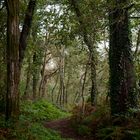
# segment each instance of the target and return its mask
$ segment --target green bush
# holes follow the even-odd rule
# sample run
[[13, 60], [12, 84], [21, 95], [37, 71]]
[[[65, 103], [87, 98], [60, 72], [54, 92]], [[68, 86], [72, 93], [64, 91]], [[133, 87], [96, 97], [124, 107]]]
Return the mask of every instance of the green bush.
[[102, 140], [140, 140], [140, 129], [134, 129], [134, 130], [130, 128], [129, 129], [124, 127], [114, 126], [110, 126], [109, 128], [109, 126], [105, 128], [100, 129], [102, 128], [98, 129], [98, 130], [96, 134], [99, 139]]
[[83, 136], [86, 136], [84, 135], [89, 136], [90, 136], [92, 131], [92, 129], [85, 125], [79, 125], [77, 129], [78, 133], [79, 134]]
[[9, 139], [14, 137], [19, 140], [63, 140], [60, 136], [59, 134], [52, 130], [50, 130], [42, 126], [42, 124], [36, 123], [28, 123], [27, 125], [27, 122], [23, 122], [25, 123], [22, 123], [16, 127], [13, 131], [12, 130], [10, 136], [9, 134]]
[[10, 120], [6, 123], [3, 116], [0, 119], [0, 140], [63, 140], [65, 139], [61, 138], [60, 134], [54, 131], [44, 127], [42, 121], [47, 121], [65, 117], [69, 115], [68, 114], [60, 110], [50, 103], [49, 103], [45, 100], [39, 100], [37, 101], [28, 101], [22, 102], [21, 107], [21, 114], [18, 121], [13, 123], [13, 122], [14, 121]]
[[67, 117], [69, 114], [65, 112], [62, 111], [56, 107], [52, 104], [48, 102], [45, 100], [40, 100], [33, 102], [31, 101], [27, 101], [23, 102], [21, 108], [22, 108], [21, 111], [22, 109], [22, 114], [27, 115], [28, 115], [28, 119], [35, 121], [46, 120], [46, 121], [49, 120], [47, 121], [51, 120], [55, 120], [55, 119]]
[[96, 134], [99, 139], [104, 140], [123, 140], [125, 135], [123, 135], [125, 134], [121, 132], [123, 132], [123, 128], [118, 126], [112, 126], [104, 128], [100, 129], [102, 128], [98, 129], [97, 134]]

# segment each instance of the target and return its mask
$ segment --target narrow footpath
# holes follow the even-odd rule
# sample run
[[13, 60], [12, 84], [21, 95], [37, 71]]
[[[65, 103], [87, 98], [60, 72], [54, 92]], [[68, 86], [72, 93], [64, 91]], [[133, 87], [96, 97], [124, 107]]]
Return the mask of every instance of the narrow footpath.
[[65, 119], [58, 120], [47, 122], [43, 125], [47, 128], [49, 128], [55, 130], [59, 132], [62, 138], [69, 138], [75, 140], [94, 140], [96, 139], [92, 138], [87, 137], [89, 138], [82, 136], [78, 135], [75, 130], [71, 127], [71, 122], [69, 118], [65, 118]]

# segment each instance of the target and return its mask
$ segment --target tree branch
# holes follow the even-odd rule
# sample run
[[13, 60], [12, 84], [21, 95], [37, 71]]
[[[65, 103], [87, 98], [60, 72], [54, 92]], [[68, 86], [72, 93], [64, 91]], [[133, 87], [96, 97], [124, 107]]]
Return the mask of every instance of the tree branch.
[[132, 16], [131, 18], [131, 16], [128, 18], [133, 19], [140, 19], [140, 16]]
[[131, 4], [124, 8], [124, 9], [129, 10], [136, 4], [132, 3]]
[[20, 37], [20, 41], [19, 48], [20, 46], [19, 53], [19, 57], [20, 67], [23, 60], [25, 51], [25, 50], [27, 46], [27, 38], [30, 32], [32, 22], [33, 18], [34, 11], [36, 4], [36, 0], [30, 0], [27, 8], [25, 17], [22, 31]]
[[134, 56], [136, 57], [138, 50], [138, 49], [140, 42], [140, 29], [139, 29], [137, 38], [136, 49], [135, 48]]

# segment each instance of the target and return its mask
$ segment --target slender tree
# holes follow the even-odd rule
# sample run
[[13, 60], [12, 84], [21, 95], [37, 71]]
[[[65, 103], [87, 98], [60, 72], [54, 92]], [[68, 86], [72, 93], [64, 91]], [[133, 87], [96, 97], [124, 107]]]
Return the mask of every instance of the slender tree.
[[29, 57], [27, 61], [28, 63], [27, 71], [26, 78], [26, 85], [24, 93], [24, 98], [27, 98], [29, 95], [29, 90], [31, 78], [31, 58]]
[[33, 82], [33, 98], [35, 99], [37, 95], [37, 82], [38, 84], [37, 75], [37, 70], [36, 66], [37, 56], [36, 52], [34, 52], [33, 57], [33, 61], [34, 71], [32, 77], [33, 75], [33, 80], [32, 78]]
[[87, 27], [83, 19], [83, 15], [80, 10], [78, 3], [76, 0], [70, 0], [71, 6], [72, 6], [77, 17], [81, 28], [82, 32], [83, 39], [88, 48], [90, 57], [90, 61], [91, 77], [91, 87], [90, 91], [91, 99], [91, 104], [94, 105], [96, 104], [97, 87], [96, 82], [96, 60], [95, 53], [96, 55], [96, 50], [94, 44], [95, 46], [95, 34], [97, 33], [94, 33], [94, 36], [91, 37], [91, 35], [89, 35], [89, 30], [88, 32]]

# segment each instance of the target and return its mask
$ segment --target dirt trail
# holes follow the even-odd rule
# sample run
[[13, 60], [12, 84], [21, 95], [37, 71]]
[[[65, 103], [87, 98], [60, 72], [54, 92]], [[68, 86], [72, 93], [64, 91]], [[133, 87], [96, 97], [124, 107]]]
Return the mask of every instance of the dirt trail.
[[47, 128], [50, 128], [59, 132], [60, 132], [62, 138], [71, 138], [75, 140], [93, 140], [95, 139], [85, 137], [83, 136], [78, 135], [71, 126], [71, 122], [69, 118], [65, 118], [67, 119], [63, 119], [54, 121], [47, 122], [43, 125]]

